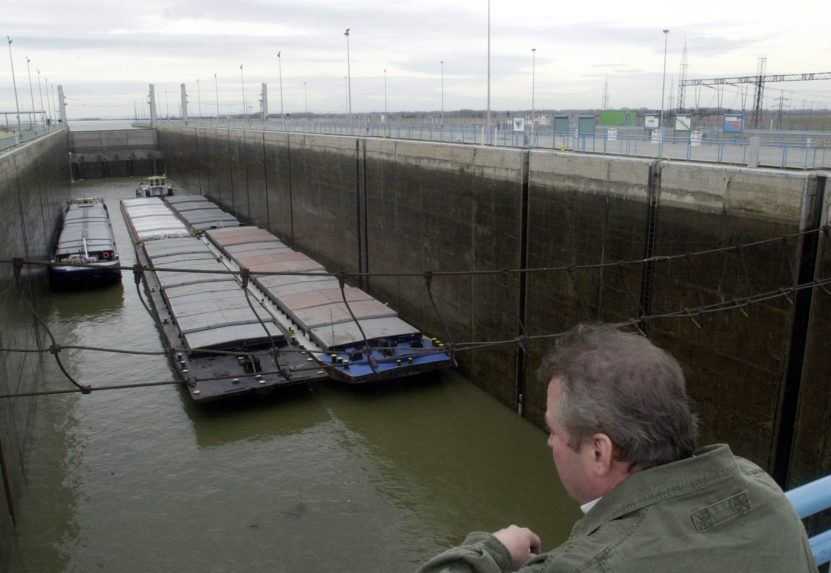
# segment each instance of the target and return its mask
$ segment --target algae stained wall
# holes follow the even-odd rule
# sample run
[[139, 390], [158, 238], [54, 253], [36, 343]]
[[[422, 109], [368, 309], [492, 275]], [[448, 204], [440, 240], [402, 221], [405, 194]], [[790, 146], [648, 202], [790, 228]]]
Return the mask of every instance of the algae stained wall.
[[[740, 453], [773, 470], [777, 447], [797, 427], [791, 462], [804, 482], [829, 464], [827, 418], [803, 398], [793, 428], [782, 430], [782, 405], [794, 391], [795, 357], [807, 356], [801, 370], [805, 395], [828, 399], [828, 356], [820, 350], [826, 327], [821, 314], [826, 293], [815, 297], [809, 330], [800, 326], [792, 294], [686, 318], [681, 313], [794, 286], [803, 258], [804, 214], [819, 180], [816, 174], [544, 151], [271, 132], [166, 128], [159, 139], [166, 154], [172, 145], [185, 150], [170, 172], [193, 192], [200, 191], [269, 229], [334, 270], [418, 273], [445, 270], [500, 271], [521, 266], [549, 269], [523, 275], [507, 272], [431, 279], [438, 315], [428, 297], [424, 277], [370, 277], [364, 286], [432, 335], [459, 341], [482, 341], [559, 333], [582, 321], [614, 322], [649, 317], [639, 325], [659, 344], [680, 358], [702, 423], [702, 442], [727, 441]], [[547, 386], [533, 375], [554, 340], [546, 339], [459, 354], [460, 364], [472, 381], [541, 426]], [[827, 268], [828, 248], [824, 248], [817, 277]], [[821, 433], [820, 447], [805, 436]], [[674, 256], [710, 249], [719, 251], [690, 256]], [[722, 248], [747, 243], [744, 249]]]
[[[0, 154], [0, 259], [19, 258], [48, 259], [55, 239], [62, 207], [69, 196], [69, 162], [66, 130], [61, 130]], [[0, 569], [4, 569], [13, 553], [14, 509], [26, 486], [25, 454], [38, 398], [0, 398], [0, 444], [4, 485], [0, 493]], [[0, 347], [44, 348], [47, 343], [32, 317], [27, 300], [37, 307], [39, 298], [43, 296], [45, 269], [36, 267], [22, 267], [18, 280], [11, 265], [0, 263]], [[37, 390], [39, 381], [43, 380], [48, 359], [41, 354], [0, 353], [0, 394], [24, 393]]]

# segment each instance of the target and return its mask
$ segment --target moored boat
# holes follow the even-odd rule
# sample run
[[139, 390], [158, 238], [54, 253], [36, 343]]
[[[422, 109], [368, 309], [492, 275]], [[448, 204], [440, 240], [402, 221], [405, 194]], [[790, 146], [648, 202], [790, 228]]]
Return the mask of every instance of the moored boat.
[[[359, 288], [343, 284], [315, 260], [291, 248], [266, 230], [251, 226], [239, 226], [239, 222], [208, 199], [199, 195], [182, 195], [164, 200], [193, 233], [199, 235], [228, 269], [236, 272], [245, 269], [250, 275], [243, 286], [268, 309], [270, 314], [314, 359], [332, 378], [349, 383], [364, 383], [398, 378], [451, 366], [454, 361], [440, 340], [425, 335], [416, 327], [401, 318], [393, 308]], [[257, 273], [281, 273], [274, 276]]]
[[160, 197], [173, 195], [173, 187], [168, 184], [166, 176], [162, 175], [155, 175], [147, 178], [141, 182], [137, 188], [136, 193], [136, 197]]
[[71, 200], [67, 203], [58, 240], [50, 266], [50, 283], [55, 288], [79, 288], [113, 283], [121, 279], [120, 263], [107, 206], [101, 198], [89, 197]]
[[155, 317], [176, 374], [183, 380], [192, 399], [201, 403], [247, 394], [262, 394], [279, 387], [298, 385], [327, 377], [324, 371], [292, 340], [258, 300], [248, 295], [203, 241], [191, 235], [190, 231], [158, 197], [122, 200], [122, 211], [135, 247], [137, 260], [145, 269], [142, 273]]

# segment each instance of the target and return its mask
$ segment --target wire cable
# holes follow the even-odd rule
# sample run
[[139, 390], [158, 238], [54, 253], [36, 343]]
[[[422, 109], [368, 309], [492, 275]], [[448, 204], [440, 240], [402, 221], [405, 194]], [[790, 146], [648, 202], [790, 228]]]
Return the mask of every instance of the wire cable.
[[[541, 273], [587, 271], [616, 267], [631, 266], [642, 264], [666, 262], [733, 251], [741, 252], [745, 249], [774, 244], [820, 232], [827, 234], [831, 227], [825, 225], [816, 229], [811, 229], [745, 243], [668, 255], [657, 255], [636, 259], [628, 259], [598, 263], [574, 264], [539, 267], [488, 269], [475, 269], [448, 271], [366, 272], [276, 271], [251, 271], [249, 276], [284, 276], [337, 277], [342, 276], [349, 279], [383, 277], [389, 278], [400, 277], [422, 278], [426, 272], [431, 272], [434, 277], [473, 276], [488, 276], [509, 273]], [[167, 267], [161, 268], [136, 264], [137, 265], [111, 267], [115, 270], [166, 272], [179, 272], [199, 274], [226, 275], [238, 276], [241, 271], [227, 270], [211, 270], [180, 267]], [[18, 260], [21, 264], [47, 267], [58, 266], [56, 262], [31, 259], [15, 258], [11, 259], [0, 259], [0, 264], [15, 264]], [[94, 264], [75, 263], [71, 264], [61, 263], [60, 266], [70, 266], [82, 268], [90, 267], [95, 268]]]

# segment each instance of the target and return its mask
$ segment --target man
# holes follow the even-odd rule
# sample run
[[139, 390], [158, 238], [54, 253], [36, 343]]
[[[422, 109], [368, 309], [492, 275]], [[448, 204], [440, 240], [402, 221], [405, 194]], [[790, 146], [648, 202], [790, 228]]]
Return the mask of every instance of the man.
[[802, 523], [773, 479], [752, 462], [734, 456], [727, 445], [710, 446], [696, 451], [697, 420], [690, 410], [683, 373], [676, 360], [642, 336], [602, 326], [578, 327], [563, 339], [543, 363], [539, 374], [549, 384], [545, 420], [549, 430], [548, 442], [560, 480], [568, 494], [580, 504], [585, 515], [574, 526], [565, 544], [540, 555], [541, 539], [531, 530], [513, 525], [492, 534], [472, 532], [462, 545], [436, 556], [422, 567], [422, 573], [496, 573], [521, 568], [521, 573], [598, 572], [804, 572], [817, 571]]

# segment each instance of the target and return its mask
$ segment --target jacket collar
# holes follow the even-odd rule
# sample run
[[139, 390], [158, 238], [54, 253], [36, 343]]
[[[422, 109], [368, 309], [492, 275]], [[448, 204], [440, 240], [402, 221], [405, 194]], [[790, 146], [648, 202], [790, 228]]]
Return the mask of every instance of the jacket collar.
[[728, 444], [716, 444], [699, 449], [691, 457], [634, 473], [600, 500], [573, 528], [572, 535], [588, 535], [605, 523], [670, 498], [681, 496], [738, 473], [738, 466]]

